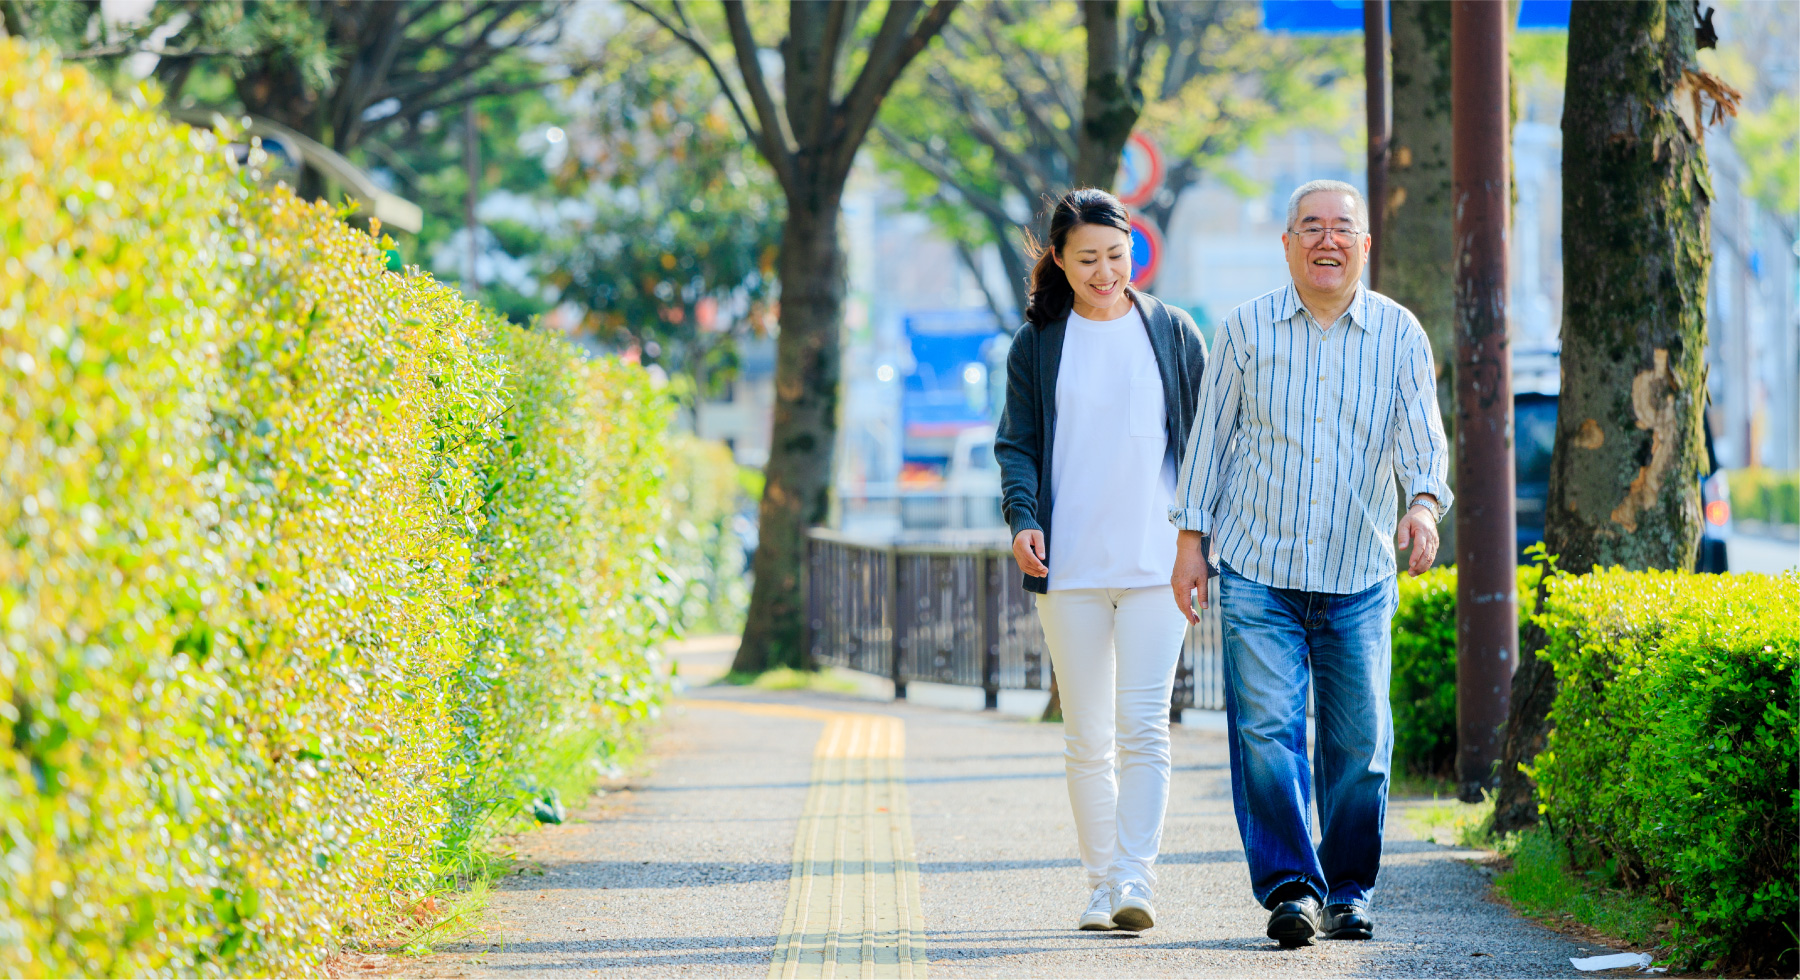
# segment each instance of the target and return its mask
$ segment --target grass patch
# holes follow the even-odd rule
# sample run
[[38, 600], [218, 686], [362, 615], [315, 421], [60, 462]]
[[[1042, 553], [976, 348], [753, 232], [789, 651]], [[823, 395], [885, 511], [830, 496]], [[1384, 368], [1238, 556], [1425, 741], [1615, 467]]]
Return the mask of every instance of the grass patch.
[[1545, 828], [1538, 827], [1507, 836], [1500, 849], [1512, 866], [1497, 877], [1494, 887], [1497, 893], [1522, 914], [1553, 926], [1578, 924], [1624, 944], [1641, 947], [1658, 945], [1665, 939], [1669, 924], [1667, 912], [1655, 898], [1615, 887], [1606, 870], [1584, 871], [1573, 867], [1565, 850]]
[[1436, 844], [1484, 850], [1494, 849], [1496, 842], [1493, 833], [1494, 802], [1490, 799], [1474, 804], [1465, 803], [1452, 796], [1446, 798], [1434, 794], [1431, 803], [1409, 806], [1404, 813], [1409, 829], [1420, 839]]
[[368, 940], [355, 945], [369, 950], [410, 957], [431, 955], [436, 945], [461, 941], [482, 933], [482, 915], [488, 905], [494, 881], [531, 869], [503, 844], [507, 838], [534, 830], [541, 823], [533, 813], [533, 803], [548, 797], [565, 801], [577, 809], [602, 792], [602, 785], [640, 762], [644, 746], [640, 731], [634, 728], [622, 733], [577, 728], [561, 737], [545, 755], [542, 779], [521, 781], [517, 795], [490, 809], [467, 838], [446, 844], [437, 851], [435, 881], [428, 891], [396, 897], [390, 915]]
[[1454, 780], [1445, 777], [1423, 776], [1407, 771], [1398, 771], [1390, 774], [1389, 798], [1398, 800], [1407, 799], [1455, 799], [1457, 789]]
[[786, 667], [780, 667], [759, 673], [732, 671], [721, 677], [717, 683], [734, 686], [749, 686], [766, 690], [804, 690], [831, 693], [854, 694], [860, 690], [858, 682], [833, 667], [818, 671], [809, 671]]

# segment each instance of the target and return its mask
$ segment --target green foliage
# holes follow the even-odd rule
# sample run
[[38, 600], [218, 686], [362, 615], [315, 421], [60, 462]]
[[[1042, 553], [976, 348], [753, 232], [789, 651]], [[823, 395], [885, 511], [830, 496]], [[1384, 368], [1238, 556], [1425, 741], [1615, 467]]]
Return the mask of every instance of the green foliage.
[[1728, 474], [1733, 517], [1742, 520], [1752, 520], [1775, 524], [1800, 525], [1800, 472], [1751, 468], [1732, 471]]
[[1791, 225], [1800, 209], [1800, 177], [1788, 163], [1800, 155], [1800, 99], [1790, 93], [1782, 93], [1772, 98], [1762, 111], [1742, 111], [1733, 132], [1733, 140], [1744, 160], [1747, 172], [1744, 189], [1765, 209], [1788, 220]]
[[668, 492], [671, 505], [670, 532], [664, 548], [679, 597], [670, 605], [684, 633], [733, 633], [741, 631], [748, 600], [743, 547], [732, 525], [742, 496], [737, 466], [728, 447], [683, 433], [670, 439]]
[[658, 689], [645, 653], [672, 622], [655, 577], [668, 403], [634, 365], [586, 361], [565, 345], [509, 324], [424, 275], [386, 272], [386, 242], [345, 226], [332, 210], [238, 180], [212, 137], [166, 121], [142, 98], [121, 106], [87, 73], [9, 39], [0, 44], [0, 312], [0, 644], [0, 973], [11, 975], [235, 975], [312, 973], [334, 949], [402, 922], [452, 854], [497, 820], [548, 794], [538, 783], [579, 748], [590, 760], [628, 740], [630, 723], [655, 712]]
[[[210, 0], [156, 0], [127, 19], [103, 15], [100, 5], [49, 0], [7, 0], [24, 37], [58, 46], [66, 59], [82, 61], [121, 92], [138, 83], [137, 72], [148, 70], [168, 102], [272, 119], [345, 154], [383, 184], [422, 206], [425, 226], [406, 243], [406, 258], [428, 266], [440, 251], [450, 258], [435, 271], [465, 279], [467, 248], [445, 248], [466, 224], [465, 104], [474, 102], [479, 190], [526, 196], [553, 183], [552, 150], [542, 135], [560, 116], [547, 94], [551, 77], [584, 69], [580, 63], [552, 68], [544, 52], [552, 50], [571, 7], [553, 0], [463, 6], [432, 2], [353, 3], [217, 2]], [[517, 276], [487, 274], [477, 290], [480, 300], [520, 324], [549, 309], [556, 292]], [[515, 228], [486, 227], [480, 247], [504, 269], [535, 256], [535, 244], [514, 234]], [[313, 172], [299, 178], [302, 197], [329, 198], [337, 191]]]
[[[1394, 762], [1396, 768], [1420, 777], [1453, 776], [1457, 742], [1456, 689], [1456, 572], [1454, 567], [1439, 567], [1417, 577], [1401, 576], [1398, 582], [1398, 604], [1392, 623], [1392, 659], [1390, 699], [1395, 731]], [[1531, 614], [1540, 575], [1539, 566], [1521, 566], [1518, 571], [1518, 595], [1521, 619]]]
[[544, 278], [562, 288], [562, 296], [589, 311], [584, 329], [617, 349], [637, 348], [644, 363], [692, 376], [698, 399], [719, 397], [738, 370], [737, 341], [764, 330], [773, 313], [775, 266], [783, 211], [781, 190], [743, 137], [715, 78], [691, 52], [645, 17], [626, 19], [596, 57], [601, 65], [576, 91], [573, 100], [588, 108], [574, 128], [576, 142], [587, 148], [579, 160], [591, 213], [573, 222], [543, 254]]
[[[898, 176], [912, 206], [928, 214], [941, 232], [968, 251], [993, 243], [1008, 264], [1008, 277], [1021, 281], [1030, 261], [1018, 228], [1048, 215], [1044, 197], [1065, 192], [1073, 179], [1086, 61], [1084, 21], [1078, 3], [997, 1], [962, 8], [882, 105], [876, 160]], [[1339, 125], [1354, 105], [1357, 47], [1344, 38], [1275, 35], [1261, 30], [1256, 6], [1227, 0], [1163, 4], [1164, 30], [1147, 42], [1141, 80], [1146, 100], [1136, 128], [1156, 138], [1166, 159], [1165, 192], [1139, 210], [1165, 227], [1181, 192], [1210, 173], [1253, 195], [1258, 180], [1231, 167], [1231, 156], [1297, 125]], [[1023, 282], [1015, 282], [1015, 295], [993, 300], [999, 306], [1022, 306]]]
[[1617, 887], [1616, 881], [1608, 881], [1604, 868], [1584, 871], [1572, 865], [1567, 851], [1550, 831], [1539, 826], [1507, 837], [1499, 846], [1511, 866], [1494, 880], [1495, 891], [1522, 914], [1560, 927], [1571, 920], [1634, 946], [1656, 945], [1664, 938], [1658, 928], [1667, 920], [1668, 910], [1654, 897]]
[[[1464, 803], [1454, 798], [1444, 799], [1434, 791], [1431, 803], [1407, 807], [1404, 811], [1408, 825], [1419, 838], [1433, 843], [1476, 849], [1491, 849], [1494, 845], [1493, 824], [1494, 804], [1491, 798], [1475, 804]], [[1390, 789], [1391, 797], [1399, 794]]]
[[1660, 895], [1677, 911], [1673, 940], [1678, 963], [1704, 968], [1796, 969], [1794, 924], [1799, 917], [1800, 777], [1794, 747], [1800, 740], [1796, 661], [1800, 656], [1800, 576], [1718, 575], [1612, 570], [1550, 579], [1540, 622], [1550, 639], [1542, 655], [1553, 665], [1558, 681], [1549, 742], [1534, 762], [1541, 812], [1578, 869], [1600, 869], [1622, 885]]

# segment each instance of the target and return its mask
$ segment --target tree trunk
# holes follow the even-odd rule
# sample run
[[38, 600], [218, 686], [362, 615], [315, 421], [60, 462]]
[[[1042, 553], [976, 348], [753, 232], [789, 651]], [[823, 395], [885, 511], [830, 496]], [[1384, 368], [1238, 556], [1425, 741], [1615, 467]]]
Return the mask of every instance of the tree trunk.
[[1083, 0], [1082, 9], [1086, 35], [1087, 68], [1082, 108], [1083, 118], [1077, 130], [1077, 154], [1074, 177], [1074, 186], [1110, 189], [1118, 172], [1120, 156], [1143, 107], [1143, 96], [1135, 79], [1129, 77], [1121, 31], [1119, 0]]
[[838, 399], [842, 315], [846, 292], [846, 265], [838, 234], [839, 198], [835, 192], [818, 200], [790, 200], [778, 263], [781, 290], [771, 450], [759, 515], [759, 544], [753, 561], [754, 585], [743, 637], [732, 670], [751, 673], [782, 666], [801, 668], [811, 666], [804, 645], [804, 602], [800, 579], [809, 527], [824, 523], [827, 516]]
[[1383, 238], [1379, 258], [1381, 291], [1415, 313], [1429, 338], [1436, 362], [1439, 407], [1449, 433], [1455, 404], [1451, 364], [1454, 351], [1454, 295], [1452, 214], [1450, 45], [1451, 7], [1449, 0], [1392, 3], [1392, 129], [1386, 202], [1371, 202], [1371, 207], [1383, 207]]
[[[1454, 308], [1454, 246], [1452, 211], [1451, 40], [1451, 0], [1420, 0], [1391, 4], [1391, 129], [1385, 202], [1369, 202], [1383, 209], [1382, 239], [1378, 254], [1380, 291], [1413, 312], [1425, 330], [1434, 355], [1439, 408], [1451, 451], [1450, 482], [1455, 490]], [[1439, 564], [1452, 562], [1456, 553], [1455, 521], [1440, 526]], [[1402, 511], [1407, 506], [1404, 489], [1400, 495]]]
[[827, 518], [837, 422], [842, 317], [846, 291], [846, 270], [838, 226], [843, 188], [881, 102], [901, 72], [942, 29], [958, 0], [937, 0], [927, 9], [920, 0], [894, 0], [885, 10], [877, 34], [866, 42], [867, 58], [840, 100], [833, 95], [840, 58], [856, 35], [860, 4], [789, 3], [788, 36], [775, 46], [782, 52], [784, 109], [779, 107], [761, 67], [760, 52], [744, 4], [726, 2], [724, 11], [755, 123], [702, 40], [664, 19], [647, 5], [633, 3], [701, 55], [718, 79], [748, 133], [781, 182], [788, 208], [777, 266], [781, 292], [772, 436], [759, 517], [759, 543], [753, 564], [755, 580], [742, 640], [732, 670], [750, 674], [778, 666], [811, 667], [805, 644], [805, 605], [800, 582], [807, 545], [807, 528]]
[[[1564, 118], [1564, 300], [1561, 392], [1546, 515], [1546, 545], [1564, 571], [1577, 574], [1614, 564], [1633, 569], [1692, 568], [1702, 520], [1697, 475], [1704, 461], [1701, 416], [1705, 401], [1705, 291], [1710, 264], [1708, 208], [1712, 191], [1698, 131], [1698, 101], [1683, 79], [1694, 65], [1695, 37], [1691, 7], [1680, 0], [1575, 4], [1571, 17]], [[1545, 745], [1555, 681], [1550, 664], [1537, 658], [1545, 638], [1533, 629], [1515, 675], [1495, 827], [1504, 831], [1533, 823], [1537, 815], [1530, 781], [1519, 770]]]

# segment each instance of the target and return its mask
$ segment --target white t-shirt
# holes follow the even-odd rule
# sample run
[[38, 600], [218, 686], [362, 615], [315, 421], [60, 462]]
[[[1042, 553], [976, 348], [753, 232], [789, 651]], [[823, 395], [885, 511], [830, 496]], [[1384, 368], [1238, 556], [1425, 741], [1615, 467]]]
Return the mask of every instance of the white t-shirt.
[[1055, 428], [1051, 473], [1051, 531], [1048, 560], [1050, 591], [1090, 588], [1135, 588], [1167, 584], [1176, 554], [1177, 532], [1166, 516], [1173, 501], [1176, 469], [1165, 431], [1167, 413], [1157, 363], [1139, 311], [1133, 306], [1124, 316], [1103, 322], [1069, 314], [1057, 379]]

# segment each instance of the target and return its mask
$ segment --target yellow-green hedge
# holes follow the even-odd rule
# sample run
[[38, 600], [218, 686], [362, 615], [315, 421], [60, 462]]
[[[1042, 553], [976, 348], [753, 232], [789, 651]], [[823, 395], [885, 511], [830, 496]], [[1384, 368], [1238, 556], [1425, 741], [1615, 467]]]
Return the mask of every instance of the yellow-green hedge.
[[[1397, 606], [1392, 622], [1390, 701], [1395, 732], [1393, 763], [1399, 769], [1423, 777], [1453, 777], [1458, 737], [1456, 702], [1457, 655], [1456, 650], [1457, 582], [1455, 566], [1440, 566], [1420, 576], [1401, 575], [1397, 582]], [[1521, 623], [1533, 613], [1541, 567], [1528, 563], [1517, 568], [1517, 601]]]
[[1791, 975], [1800, 961], [1793, 930], [1800, 913], [1800, 771], [1796, 767], [1800, 719], [1800, 577], [1611, 571], [1550, 578], [1540, 622], [1549, 640], [1541, 655], [1553, 665], [1558, 682], [1548, 746], [1536, 757], [1534, 770], [1546, 823], [1580, 865], [1665, 898], [1671, 912], [1676, 964], [1687, 968], [1749, 970], [1751, 975]]
[[1740, 520], [1750, 520], [1773, 524], [1800, 525], [1800, 472], [1772, 470], [1763, 468], [1748, 468], [1730, 471], [1728, 477], [1733, 515]]
[[122, 106], [84, 72], [11, 40], [0, 47], [0, 975], [307, 974], [346, 940], [378, 928], [432, 875], [441, 855], [531, 790], [549, 754], [575, 742], [607, 742], [656, 706], [646, 650], [669, 621], [656, 570], [666, 402], [634, 366], [584, 360], [566, 344], [508, 324], [424, 275], [386, 273], [381, 242], [284, 192], [263, 193], [232, 172], [211, 137], [163, 119], [144, 99]]

